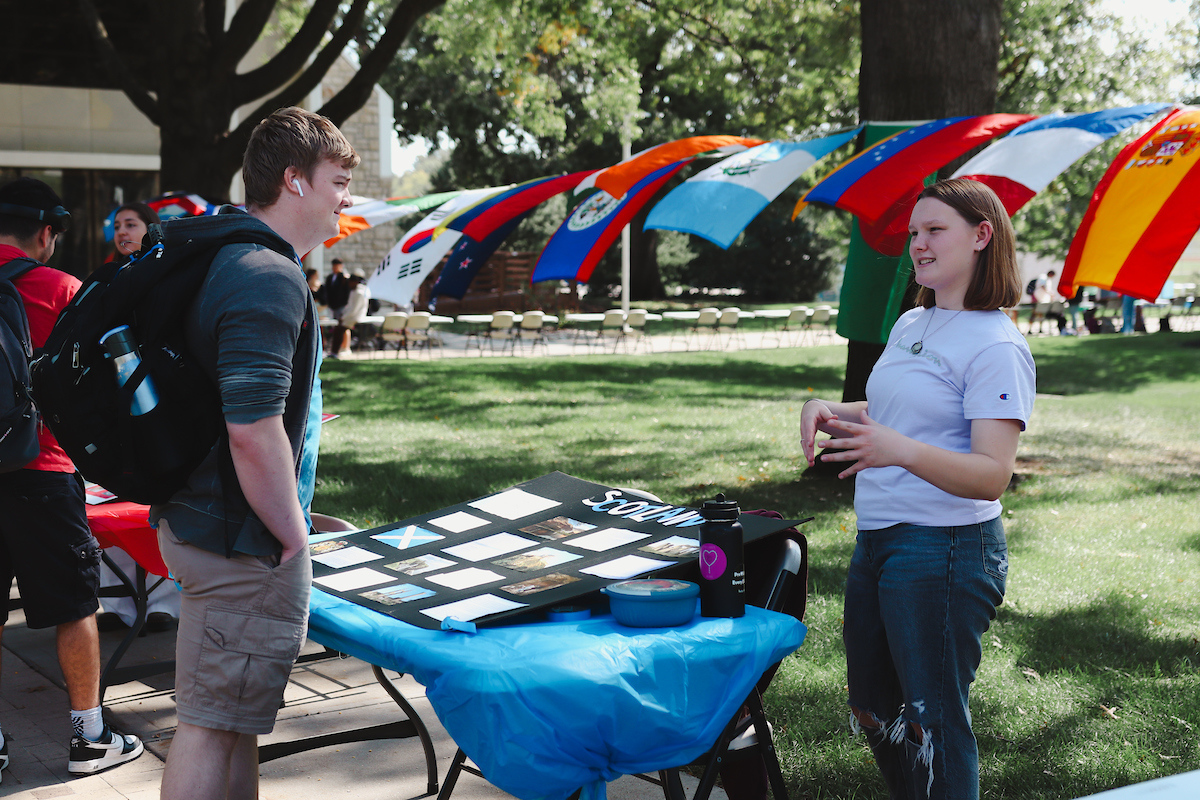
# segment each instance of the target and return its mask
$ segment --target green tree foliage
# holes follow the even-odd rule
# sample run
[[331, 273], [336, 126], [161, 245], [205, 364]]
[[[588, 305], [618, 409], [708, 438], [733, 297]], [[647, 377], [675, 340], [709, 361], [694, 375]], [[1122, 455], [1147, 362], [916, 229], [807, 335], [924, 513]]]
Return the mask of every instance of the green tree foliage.
[[[849, 123], [854, 118], [857, 11], [855, 4], [825, 0], [753, 0], [749, 2], [654, 0], [628, 5], [552, 0], [527, 0], [513, 4], [492, 0], [451, 0], [440, 13], [430, 16], [414, 35], [384, 83], [395, 96], [398, 125], [405, 137], [448, 137], [456, 147], [433, 181], [434, 189], [503, 184], [559, 172], [599, 168], [619, 161], [622, 131], [629, 135], [634, 151], [688, 135], [731, 134], [769, 138], [808, 135], [821, 128]], [[808, 219], [797, 222], [798, 236], [756, 236], [754, 241], [770, 241], [778, 256], [798, 271], [828, 269], [828, 259], [802, 249], [819, 243]], [[543, 243], [562, 218], [540, 213], [524, 224], [513, 241]], [[725, 267], [703, 271], [715, 285], [738, 286], [742, 281], [743, 260], [711, 257], [708, 261]], [[596, 268], [594, 285], [615, 281], [616, 257], [612, 253]], [[785, 281], [787, 285], [824, 285], [825, 272]], [[667, 280], [688, 278], [673, 269]]]

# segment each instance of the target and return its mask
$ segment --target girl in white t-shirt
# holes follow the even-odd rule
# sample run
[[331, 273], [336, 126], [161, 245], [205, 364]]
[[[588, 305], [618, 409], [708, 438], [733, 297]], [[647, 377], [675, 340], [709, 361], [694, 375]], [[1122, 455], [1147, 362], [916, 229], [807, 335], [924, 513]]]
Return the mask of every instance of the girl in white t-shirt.
[[1012, 476], [1019, 436], [1033, 410], [1035, 367], [1024, 338], [1000, 309], [1018, 304], [1022, 288], [1011, 224], [999, 198], [983, 183], [955, 178], [923, 190], [910, 218], [910, 251], [920, 289], [916, 308], [899, 318], [867, 384], [867, 402], [808, 401], [801, 416], [802, 448], [810, 466], [814, 464], [816, 431], [830, 433], [821, 460], [854, 462], [839, 477], [857, 475], [855, 497], [859, 533], [848, 576], [844, 620], [852, 724], [864, 728], [893, 798], [946, 798], [976, 800], [979, 790], [978, 751], [970, 724], [967, 695], [981, 658], [981, 640], [1003, 599], [1008, 562], [999, 499]]

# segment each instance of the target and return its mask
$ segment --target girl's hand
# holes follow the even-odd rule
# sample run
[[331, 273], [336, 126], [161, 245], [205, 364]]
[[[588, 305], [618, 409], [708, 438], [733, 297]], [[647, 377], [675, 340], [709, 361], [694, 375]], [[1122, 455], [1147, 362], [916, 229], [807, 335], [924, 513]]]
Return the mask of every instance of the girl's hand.
[[810, 468], [815, 465], [815, 439], [817, 431], [820, 427], [838, 419], [822, 400], [809, 400], [803, 405], [801, 420], [802, 451]]
[[[915, 441], [871, 419], [865, 409], [861, 415], [861, 423], [836, 420], [829, 422], [827, 427], [835, 432], [837, 437], [823, 442], [826, 452], [821, 456], [824, 461], [857, 461], [840, 474], [838, 478], [847, 478], [866, 468], [892, 466], [907, 466], [917, 446]], [[839, 452], [828, 452], [832, 448]]]

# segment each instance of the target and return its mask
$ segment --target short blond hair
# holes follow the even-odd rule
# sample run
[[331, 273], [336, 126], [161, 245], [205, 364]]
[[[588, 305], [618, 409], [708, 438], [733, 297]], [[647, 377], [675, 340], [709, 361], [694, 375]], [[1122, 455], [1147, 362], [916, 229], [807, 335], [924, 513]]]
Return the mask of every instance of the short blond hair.
[[327, 159], [347, 169], [354, 169], [360, 162], [360, 158], [340, 130], [327, 118], [297, 107], [288, 107], [276, 111], [260, 122], [252, 132], [244, 155], [242, 168], [247, 207], [267, 208], [278, 200], [287, 167], [295, 167], [305, 179], [311, 181], [316, 166]]
[[[975, 272], [964, 298], [964, 310], [992, 310], [1015, 307], [1021, 299], [1022, 283], [1016, 257], [1015, 235], [1011, 222], [1002, 202], [991, 188], [978, 181], [960, 178], [940, 181], [925, 188], [917, 199], [933, 198], [954, 209], [968, 224], [975, 226], [986, 220], [992, 226], [993, 234], [987, 246], [978, 253]], [[934, 290], [922, 286], [917, 293], [916, 304], [927, 308], [935, 305], [936, 299]]]

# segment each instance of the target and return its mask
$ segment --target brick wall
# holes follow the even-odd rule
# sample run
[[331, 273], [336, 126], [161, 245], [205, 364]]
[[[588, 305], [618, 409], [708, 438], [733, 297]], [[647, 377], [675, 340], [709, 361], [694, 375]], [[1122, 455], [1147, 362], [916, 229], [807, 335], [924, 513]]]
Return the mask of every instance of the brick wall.
[[[377, 88], [364, 106], [340, 127], [362, 160], [359, 167], [354, 170], [351, 191], [354, 195], [377, 199], [389, 196], [392, 176], [380, 177], [380, 147], [390, 147], [390, 139], [380, 140], [380, 102]], [[326, 249], [324, 256], [325, 272], [333, 258], [342, 258], [347, 270], [360, 269], [369, 276], [396, 242], [402, 233], [395, 223], [387, 223], [378, 227], [355, 234]], [[327, 101], [351, 79], [357, 69], [346, 59], [340, 57], [328, 72], [322, 86], [323, 102]], [[410, 224], [416, 220], [408, 219]]]

